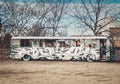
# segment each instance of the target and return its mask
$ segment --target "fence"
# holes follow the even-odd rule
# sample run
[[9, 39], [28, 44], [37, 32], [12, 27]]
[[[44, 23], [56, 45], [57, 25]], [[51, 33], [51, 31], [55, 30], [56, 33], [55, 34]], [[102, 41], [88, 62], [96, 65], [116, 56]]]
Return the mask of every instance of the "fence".
[[0, 60], [4, 60], [8, 59], [10, 52], [10, 50], [8, 49], [0, 49]]

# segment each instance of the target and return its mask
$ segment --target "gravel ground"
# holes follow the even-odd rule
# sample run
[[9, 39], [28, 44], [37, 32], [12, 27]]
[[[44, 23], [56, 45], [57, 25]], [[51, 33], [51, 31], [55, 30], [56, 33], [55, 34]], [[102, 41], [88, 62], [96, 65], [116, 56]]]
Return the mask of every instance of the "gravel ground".
[[70, 61], [18, 61], [14, 60], [12, 61], [0, 61], [0, 84], [120, 84], [120, 62], [112, 62], [114, 63], [108, 62], [88, 62]]

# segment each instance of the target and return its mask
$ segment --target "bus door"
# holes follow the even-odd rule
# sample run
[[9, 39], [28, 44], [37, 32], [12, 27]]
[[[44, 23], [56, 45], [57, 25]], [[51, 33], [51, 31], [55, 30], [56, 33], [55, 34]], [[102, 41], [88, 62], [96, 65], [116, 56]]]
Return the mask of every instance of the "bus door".
[[100, 42], [100, 60], [105, 60], [110, 61], [110, 42], [109, 38], [107, 39], [101, 39]]

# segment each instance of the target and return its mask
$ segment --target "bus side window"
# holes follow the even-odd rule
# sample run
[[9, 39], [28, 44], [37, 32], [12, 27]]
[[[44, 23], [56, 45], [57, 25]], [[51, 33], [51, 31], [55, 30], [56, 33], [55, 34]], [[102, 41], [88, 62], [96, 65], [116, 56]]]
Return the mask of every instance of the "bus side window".
[[20, 47], [30, 47], [31, 45], [30, 40], [26, 39], [21, 39], [20, 42]]
[[65, 47], [65, 42], [60, 42], [60, 47]]
[[39, 47], [43, 47], [43, 41], [41, 40], [39, 40]]

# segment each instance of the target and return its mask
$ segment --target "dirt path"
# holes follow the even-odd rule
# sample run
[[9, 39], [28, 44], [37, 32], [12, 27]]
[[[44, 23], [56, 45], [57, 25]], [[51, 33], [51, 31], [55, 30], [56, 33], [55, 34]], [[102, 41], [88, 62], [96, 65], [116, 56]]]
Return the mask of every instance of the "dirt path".
[[27, 61], [29, 62], [21, 61], [3, 61], [5, 62], [0, 62], [0, 84], [120, 84], [120, 63], [111, 63], [93, 62], [80, 62], [62, 61]]

